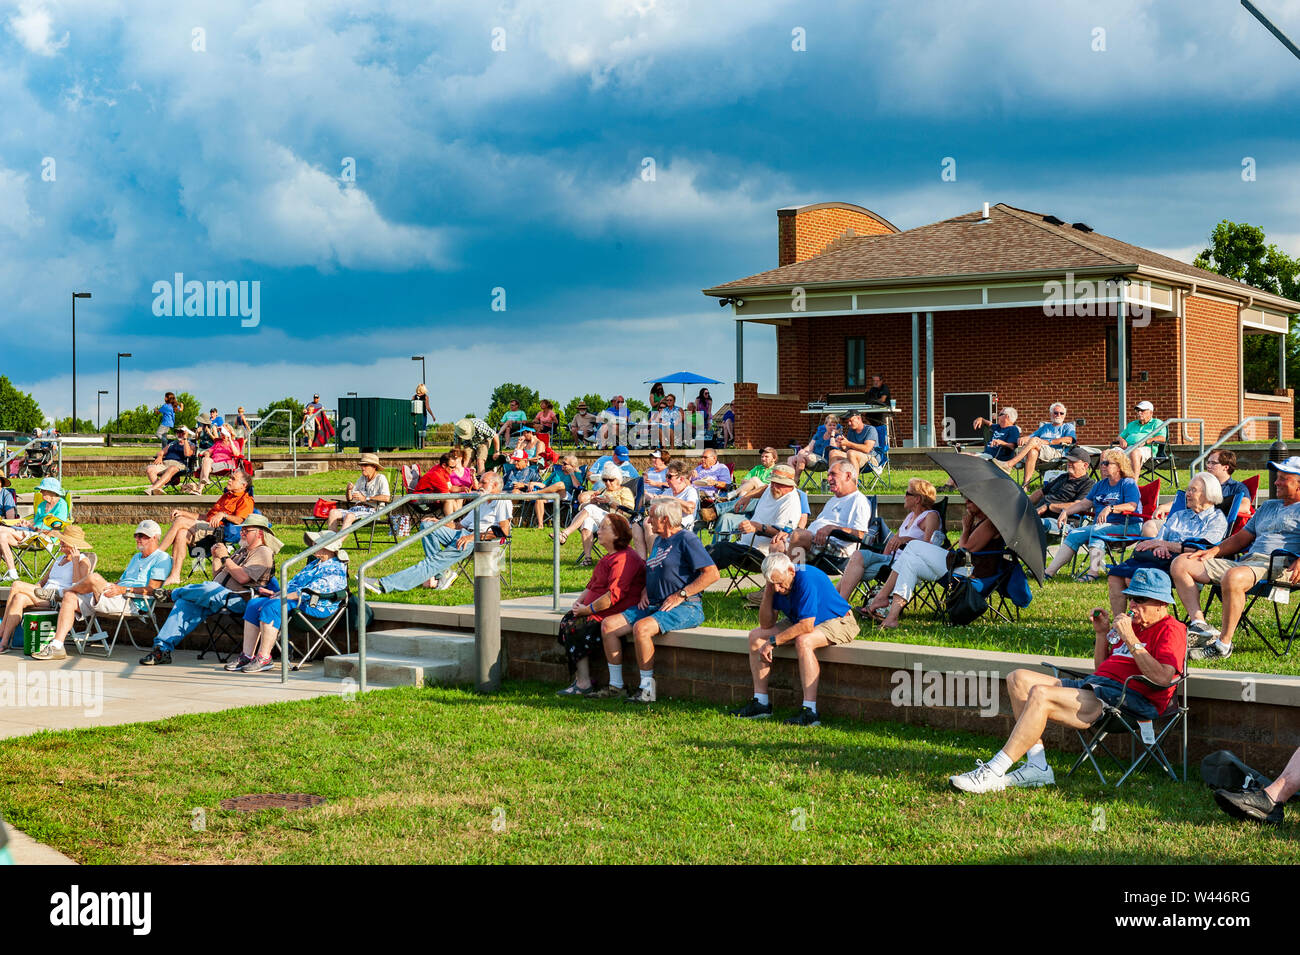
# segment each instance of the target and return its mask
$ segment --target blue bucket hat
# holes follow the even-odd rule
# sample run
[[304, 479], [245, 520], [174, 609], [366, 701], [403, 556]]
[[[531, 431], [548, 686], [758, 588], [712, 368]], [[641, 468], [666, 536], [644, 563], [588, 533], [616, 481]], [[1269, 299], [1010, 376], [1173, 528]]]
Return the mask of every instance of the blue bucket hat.
[[54, 494], [60, 497], [66, 497], [66, 491], [62, 486], [58, 479], [51, 477], [45, 477], [37, 486], [35, 490], [38, 492], [46, 491]]
[[1172, 604], [1174, 600], [1170, 578], [1167, 573], [1157, 568], [1138, 568], [1134, 573], [1130, 581], [1130, 585], [1122, 592], [1128, 596], [1151, 599], [1167, 604]]

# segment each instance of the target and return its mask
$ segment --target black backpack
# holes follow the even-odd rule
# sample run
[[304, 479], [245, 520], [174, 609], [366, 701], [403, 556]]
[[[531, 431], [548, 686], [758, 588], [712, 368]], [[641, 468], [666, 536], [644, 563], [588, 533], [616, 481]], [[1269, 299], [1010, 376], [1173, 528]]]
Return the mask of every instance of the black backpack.
[[1229, 750], [1218, 750], [1207, 755], [1201, 760], [1200, 771], [1203, 781], [1211, 788], [1237, 792], [1263, 789], [1273, 782], [1272, 778], [1250, 767]]

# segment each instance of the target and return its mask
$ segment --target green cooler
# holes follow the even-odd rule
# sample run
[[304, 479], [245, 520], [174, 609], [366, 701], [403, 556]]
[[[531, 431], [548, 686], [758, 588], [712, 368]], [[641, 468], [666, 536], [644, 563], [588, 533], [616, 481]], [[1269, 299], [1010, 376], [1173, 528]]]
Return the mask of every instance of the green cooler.
[[14, 636], [16, 640], [20, 640], [26, 656], [30, 656], [37, 652], [53, 639], [56, 628], [58, 612], [54, 610], [43, 610], [24, 613], [20, 627]]

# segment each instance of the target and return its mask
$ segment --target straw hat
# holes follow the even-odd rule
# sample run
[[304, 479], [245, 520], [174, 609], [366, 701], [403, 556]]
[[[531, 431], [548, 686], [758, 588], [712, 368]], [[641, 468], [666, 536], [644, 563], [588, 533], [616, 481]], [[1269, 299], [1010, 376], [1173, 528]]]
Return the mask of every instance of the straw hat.
[[63, 526], [57, 535], [58, 542], [67, 544], [78, 551], [93, 550], [93, 546], [87, 539], [83, 528], [76, 524], [68, 524]]
[[256, 528], [262, 530], [265, 544], [270, 548], [273, 554], [277, 554], [284, 547], [283, 543], [273, 534], [269, 520], [263, 515], [259, 513], [253, 513], [239, 526], [246, 528]]
[[371, 465], [377, 468], [382, 467], [379, 457], [376, 453], [364, 453], [360, 455], [359, 466]]

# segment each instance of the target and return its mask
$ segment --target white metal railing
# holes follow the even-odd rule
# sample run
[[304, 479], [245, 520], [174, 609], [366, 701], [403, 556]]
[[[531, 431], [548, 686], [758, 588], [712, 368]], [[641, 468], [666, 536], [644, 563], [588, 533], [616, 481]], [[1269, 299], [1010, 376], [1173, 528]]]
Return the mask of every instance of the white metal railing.
[[1260, 415], [1246, 417], [1222, 436], [1219, 440], [1208, 449], [1203, 451], [1191, 464], [1190, 469], [1193, 474], [1202, 466], [1203, 462], [1210, 454], [1229, 441], [1247, 425], [1257, 421], [1267, 421], [1276, 422], [1278, 439], [1282, 439], [1282, 417], [1275, 415]]
[[[1205, 455], [1204, 434], [1204, 420], [1200, 418], [1185, 417], [1168, 419], [1163, 422], [1165, 426], [1166, 443], [1171, 449], [1174, 442], [1174, 432], [1170, 430], [1170, 425], [1178, 425], [1195, 424], [1198, 428], [1198, 441], [1201, 457]], [[1189, 479], [1197, 473], [1194, 469], [1190, 469]], [[1187, 429], [1183, 427], [1180, 431], [1185, 434]]]
[[297, 444], [297, 435], [304, 432], [308, 425], [314, 423], [320, 414], [332, 415], [337, 419], [337, 410], [323, 408], [305, 417], [300, 425], [290, 433], [290, 441], [293, 464], [293, 477], [298, 476]]
[[253, 436], [272, 419], [278, 414], [283, 413], [287, 416], [291, 413], [289, 408], [276, 408], [264, 417], [250, 416], [257, 419], [255, 423], [250, 429], [247, 438], [247, 445], [246, 450], [251, 449], [253, 442]]

